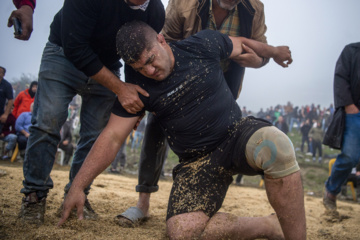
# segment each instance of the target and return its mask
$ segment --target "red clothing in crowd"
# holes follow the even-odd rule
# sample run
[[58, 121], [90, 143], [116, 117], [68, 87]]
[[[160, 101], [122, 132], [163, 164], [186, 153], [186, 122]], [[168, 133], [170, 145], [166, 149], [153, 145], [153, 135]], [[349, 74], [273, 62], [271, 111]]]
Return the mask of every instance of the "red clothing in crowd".
[[34, 97], [31, 97], [29, 91], [29, 89], [26, 89], [18, 94], [18, 95], [15, 99], [14, 104], [14, 108], [12, 112], [13, 115], [17, 118], [23, 112], [30, 112], [30, 106], [34, 101]]
[[19, 8], [24, 5], [28, 5], [29, 6], [34, 10], [36, 5], [36, 0], [13, 0], [13, 2], [17, 9], [18, 8]]

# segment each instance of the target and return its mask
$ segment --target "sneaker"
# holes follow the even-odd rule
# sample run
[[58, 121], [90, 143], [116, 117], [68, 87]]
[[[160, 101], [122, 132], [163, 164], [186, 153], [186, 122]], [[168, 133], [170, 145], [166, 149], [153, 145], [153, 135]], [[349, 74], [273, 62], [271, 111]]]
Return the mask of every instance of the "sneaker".
[[40, 225], [44, 223], [44, 218], [46, 206], [46, 199], [45, 197], [39, 200], [36, 194], [36, 192], [32, 192], [23, 198], [20, 212], [19, 217], [24, 223], [28, 223]]
[[337, 206], [336, 208], [336, 195], [335, 198], [331, 197], [331, 194], [325, 189], [324, 193], [323, 202], [324, 205], [327, 210], [336, 210]]
[[[96, 220], [98, 219], [98, 215], [97, 214], [93, 209], [88, 199], [86, 198], [83, 209], [83, 215], [84, 219], [89, 220]], [[57, 217], [61, 217], [62, 216], [63, 204], [63, 202], [60, 207], [57, 211], [57, 214], [56, 212]], [[76, 208], [72, 210], [70, 214], [70, 217], [77, 217], [77, 212]]]

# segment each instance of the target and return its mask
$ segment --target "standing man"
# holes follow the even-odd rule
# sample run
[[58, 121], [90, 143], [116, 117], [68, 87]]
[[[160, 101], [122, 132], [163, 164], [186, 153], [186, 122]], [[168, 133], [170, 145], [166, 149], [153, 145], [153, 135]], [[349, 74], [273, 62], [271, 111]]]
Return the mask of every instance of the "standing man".
[[13, 104], [14, 100], [13, 99], [13, 89], [10, 83], [6, 80], [4, 78], [6, 71], [5, 67], [0, 66], [0, 134], [2, 130], [2, 127], [6, 121], [11, 111]]
[[[166, 18], [164, 27], [162, 32], [167, 42], [172, 42], [184, 39], [198, 32], [203, 29], [209, 29], [216, 30], [226, 35], [236, 37], [240, 36], [255, 40], [263, 43], [267, 43], [265, 34], [266, 30], [264, 11], [264, 5], [258, 0], [234, 0], [230, 1], [224, 0], [191, 0], [187, 1], [179, 0], [169, 0], [166, 12]], [[139, 194], [139, 199], [136, 208], [132, 207], [119, 216], [124, 216], [125, 225], [132, 225], [130, 221], [134, 222], [145, 218], [148, 214], [151, 193], [158, 191], [158, 182], [164, 162], [166, 158], [167, 146], [166, 140], [152, 114], [150, 113], [148, 117], [140, 159], [138, 179], [138, 184], [135, 189]], [[270, 59], [258, 56], [253, 50], [244, 45], [244, 52], [237, 63], [229, 59], [222, 61], [222, 67], [226, 81], [234, 98], [237, 99], [240, 93], [245, 70], [245, 67], [259, 68], [265, 65]], [[283, 63], [283, 67], [288, 66]]]
[[345, 127], [342, 141], [341, 152], [337, 157], [332, 169], [331, 174], [325, 184], [325, 191], [323, 201], [325, 208], [329, 210], [336, 210], [336, 197], [341, 191], [341, 187], [344, 183], [351, 172], [352, 168], [356, 167], [360, 160], [360, 111], [359, 113], [360, 105], [360, 42], [345, 46], [336, 64], [334, 80], [334, 98], [335, 108], [344, 108], [346, 113], [345, 120]]
[[[120, 29], [117, 40], [118, 49], [125, 62], [149, 79], [137, 78], [139, 83], [153, 96], [144, 100], [145, 109], [154, 113], [173, 151], [179, 156], [180, 162], [173, 170], [174, 183], [170, 194], [166, 222], [167, 233], [170, 239], [256, 239], [260, 238], [302, 240], [306, 239], [306, 227], [303, 190], [299, 168], [291, 142], [287, 136], [268, 122], [252, 117], [242, 118], [240, 109], [234, 98], [230, 94], [220, 64], [221, 59], [230, 58], [236, 61], [242, 52], [242, 43], [248, 44], [266, 56], [285, 61], [291, 59], [288, 47], [282, 47], [283, 51], [279, 51], [270, 46], [244, 38], [229, 37], [216, 31], [204, 30], [184, 40], [168, 45], [162, 35], [158, 34], [147, 25], [141, 22], [132, 22], [125, 25]], [[59, 224], [64, 223], [72, 208], [77, 207], [80, 220], [85, 197], [83, 191], [86, 186], [111, 163], [116, 153], [139, 118], [140, 114], [130, 115], [116, 101], [110, 120], [91, 150], [77, 176], [65, 200], [63, 214]], [[265, 184], [268, 198], [277, 215], [254, 217], [240, 217], [225, 213], [218, 212], [221, 207], [233, 175], [240, 173], [250, 175], [265, 173]]]
[[[148, 96], [147, 92], [138, 86], [122, 82], [119, 77], [120, 59], [116, 52], [116, 34], [118, 30], [124, 23], [134, 20], [141, 20], [146, 22], [159, 32], [162, 28], [165, 18], [164, 8], [160, 0], [111, 0], [107, 1], [91, 0], [65, 0], [63, 8], [56, 14], [51, 25], [50, 36], [44, 50], [39, 73], [38, 88], [34, 104], [34, 109], [25, 159], [23, 165], [24, 179], [21, 193], [25, 194], [22, 203], [20, 214], [20, 218], [27, 222], [41, 224], [44, 220], [46, 198], [49, 191], [54, 185], [50, 175], [60, 139], [60, 130], [68, 116], [68, 105], [77, 93], [82, 97], [82, 104], [80, 116], [81, 122], [80, 137], [70, 171], [69, 182], [65, 188], [65, 194], [70, 187], [71, 183], [96, 139], [106, 124], [110, 115], [110, 110], [117, 95], [118, 100], [129, 113], [135, 113], [141, 110], [144, 106], [138, 95]], [[84, 209], [86, 213], [85, 218], [96, 218], [96, 214], [87, 200]], [[84, 192], [89, 193], [90, 185]]]
[[18, 18], [21, 23], [22, 31], [21, 35], [15, 35], [15, 38], [22, 40], [28, 40], [30, 37], [33, 30], [33, 14], [36, 4], [36, 0], [13, 0], [13, 2], [17, 9], [11, 13], [9, 18], [8, 21], [8, 27], [12, 27], [13, 23], [12, 19], [13, 17]]

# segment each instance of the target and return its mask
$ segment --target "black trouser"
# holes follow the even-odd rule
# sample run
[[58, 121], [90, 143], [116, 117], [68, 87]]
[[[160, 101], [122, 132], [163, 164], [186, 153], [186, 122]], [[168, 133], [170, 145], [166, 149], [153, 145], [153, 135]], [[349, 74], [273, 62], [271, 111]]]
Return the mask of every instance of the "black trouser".
[[307, 149], [307, 152], [310, 152], [310, 146], [309, 148], [310, 144], [309, 146], [309, 140], [308, 136], [304, 136], [303, 134], [302, 138], [301, 151], [302, 153], [304, 149], [304, 144], [306, 141], [307, 145], [308, 148]]
[[166, 158], [169, 147], [167, 143], [166, 138], [161, 129], [159, 125], [155, 119], [152, 113], [149, 112], [143, 141], [142, 146], [140, 158], [139, 169], [138, 184], [136, 187], [136, 192], [142, 192], [151, 193], [159, 190], [158, 183], [164, 162]]
[[24, 135], [22, 133], [18, 133], [17, 135], [18, 137], [17, 141], [19, 149], [20, 150], [25, 150], [27, 145], [28, 138]]
[[312, 143], [313, 157], [316, 157], [316, 152], [318, 148], [319, 156], [320, 157], [322, 157], [322, 145], [321, 141], [314, 141], [313, 139]]

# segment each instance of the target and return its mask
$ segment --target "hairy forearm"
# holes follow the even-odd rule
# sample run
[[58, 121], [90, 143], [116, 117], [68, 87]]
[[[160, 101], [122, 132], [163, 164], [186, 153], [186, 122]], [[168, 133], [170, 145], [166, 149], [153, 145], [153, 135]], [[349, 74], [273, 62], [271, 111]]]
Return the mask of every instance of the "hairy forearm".
[[[292, 61], [291, 52], [288, 46], [280, 46], [274, 47], [270, 45], [261, 42], [246, 38], [242, 37], [229, 37], [232, 41], [233, 45], [233, 49], [230, 58], [242, 66], [248, 67], [246, 65], [257, 68], [262, 66], [267, 63], [269, 58], [273, 58], [275, 62], [283, 67], [286, 67], [293, 62]], [[262, 58], [255, 61], [255, 64], [246, 64], [245, 60], [248, 55], [254, 55]]]
[[263, 57], [267, 59], [272, 58], [275, 56], [276, 56], [276, 51], [277, 51], [276, 47], [257, 41], [243, 37], [240, 37], [241, 42], [255, 51], [255, 52], [258, 56]]
[[100, 135], [90, 151], [76, 177], [73, 182], [72, 187], [77, 188], [83, 190], [90, 185], [93, 180], [102, 172], [108, 167], [115, 158], [117, 151], [120, 149], [122, 142], [118, 141], [113, 141], [115, 140], [113, 135], [107, 131], [105, 131]]
[[117, 95], [119, 95], [121, 91], [121, 89], [124, 85], [124, 82], [123, 82], [113, 73], [108, 69], [105, 67], [103, 67], [99, 72], [92, 76], [90, 77], [92, 78], [113, 92]]
[[98, 138], [90, 151], [77, 175], [76, 176], [72, 185], [75, 188], [79, 190], [83, 190], [101, 173], [111, 164], [120, 148], [139, 118], [140, 117], [126, 118], [122, 118], [112, 114], [107, 125]]

